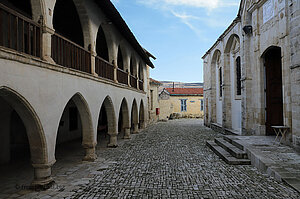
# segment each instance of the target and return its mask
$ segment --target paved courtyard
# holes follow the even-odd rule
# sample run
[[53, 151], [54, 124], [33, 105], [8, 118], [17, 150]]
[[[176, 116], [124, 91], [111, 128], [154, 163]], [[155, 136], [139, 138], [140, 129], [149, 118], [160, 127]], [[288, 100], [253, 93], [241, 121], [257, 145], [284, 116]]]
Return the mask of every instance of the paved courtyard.
[[16, 188], [14, 183], [15, 194], [0, 195], [0, 198], [6, 196], [21, 198], [140, 198], [235, 198], [300, 198], [300, 194], [288, 186], [261, 173], [252, 166], [231, 166], [226, 164], [221, 160], [205, 145], [205, 141], [220, 135], [209, 129], [203, 127], [202, 120], [173, 120], [152, 125], [138, 135], [134, 135], [132, 140], [122, 141], [120, 147], [109, 149], [102, 147], [97, 148], [98, 160], [93, 163], [84, 163], [80, 162], [82, 151], [70, 150], [65, 152], [65, 158], [58, 160], [53, 169], [56, 184], [47, 191], [35, 192], [22, 188], [20, 184]]

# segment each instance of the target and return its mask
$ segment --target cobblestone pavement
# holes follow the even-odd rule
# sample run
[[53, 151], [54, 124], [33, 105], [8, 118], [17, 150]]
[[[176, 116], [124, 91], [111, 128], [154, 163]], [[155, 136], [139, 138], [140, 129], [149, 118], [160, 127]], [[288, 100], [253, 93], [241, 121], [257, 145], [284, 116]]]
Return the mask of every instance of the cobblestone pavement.
[[[205, 146], [205, 141], [220, 135], [209, 129], [203, 127], [201, 120], [175, 120], [156, 124], [150, 126], [140, 134], [134, 136], [134, 139], [126, 141], [118, 148], [96, 150], [99, 158], [95, 163], [83, 163], [77, 162], [70, 164], [65, 163], [55, 167], [54, 170], [57, 187], [44, 192], [18, 193], [20, 198], [133, 198], [182, 198], [186, 199], [191, 198], [256, 198], [300, 198], [300, 194], [286, 185], [272, 178], [262, 174], [257, 169], [252, 166], [230, 166], [218, 158], [209, 148]], [[70, 166], [67, 171], [65, 168], [66, 165]]]

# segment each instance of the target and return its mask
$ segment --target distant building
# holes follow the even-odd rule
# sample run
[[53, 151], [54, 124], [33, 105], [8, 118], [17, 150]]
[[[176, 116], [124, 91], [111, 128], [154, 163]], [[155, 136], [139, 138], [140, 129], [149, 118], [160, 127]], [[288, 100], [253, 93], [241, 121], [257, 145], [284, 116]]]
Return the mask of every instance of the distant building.
[[204, 111], [203, 92], [203, 88], [165, 88], [160, 92], [159, 97], [159, 104], [160, 110], [159, 119], [166, 119], [170, 117], [172, 115], [178, 115], [175, 117], [180, 117], [199, 118], [203, 117]]
[[148, 101], [148, 108], [149, 114], [148, 112], [149, 118], [149, 123], [157, 122], [159, 119], [159, 95], [159, 88], [162, 84], [158, 81], [151, 78], [149, 78], [149, 82]]

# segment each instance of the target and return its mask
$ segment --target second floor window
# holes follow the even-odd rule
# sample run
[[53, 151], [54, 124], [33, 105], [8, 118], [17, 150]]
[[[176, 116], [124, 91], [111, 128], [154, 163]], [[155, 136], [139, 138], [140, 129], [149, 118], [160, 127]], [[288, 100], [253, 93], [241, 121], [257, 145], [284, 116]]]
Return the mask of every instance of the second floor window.
[[182, 99], [181, 102], [181, 112], [186, 112], [187, 110], [187, 106], [186, 102], [187, 100], [186, 99]]
[[220, 67], [219, 70], [219, 96], [222, 97], [222, 67]]
[[204, 102], [202, 98], [200, 101], [201, 105], [200, 103], [200, 110], [203, 111], [204, 109]]

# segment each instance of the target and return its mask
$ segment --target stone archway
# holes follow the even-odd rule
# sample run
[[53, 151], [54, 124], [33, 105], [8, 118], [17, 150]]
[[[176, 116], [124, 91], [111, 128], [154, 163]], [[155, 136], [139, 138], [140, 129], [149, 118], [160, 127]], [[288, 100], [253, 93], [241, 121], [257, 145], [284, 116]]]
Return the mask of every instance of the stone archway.
[[142, 99], [140, 103], [139, 116], [139, 127], [140, 129], [144, 129], [146, 125], [145, 122], [145, 112], [144, 103]]
[[117, 134], [118, 136], [117, 128], [117, 124], [115, 112], [113, 103], [109, 95], [104, 100], [100, 109], [99, 114], [97, 130], [97, 137], [99, 137], [98, 135], [102, 130], [106, 131], [104, 133], [108, 135], [109, 135], [109, 140], [108, 147], [117, 147]]
[[[38, 186], [42, 186], [47, 185], [53, 182], [53, 180], [51, 177], [51, 167], [56, 161], [49, 162], [48, 157], [48, 153], [46, 140], [43, 129], [42, 125], [36, 113], [32, 107], [26, 99], [15, 91], [7, 87], [0, 87], [0, 97], [5, 103], [1, 104], [7, 104], [12, 108], [6, 107], [0, 107], [7, 109], [8, 108], [16, 111], [23, 123], [25, 127], [30, 149], [30, 153], [31, 157], [32, 165], [34, 168], [34, 179], [31, 185]], [[1, 111], [2, 118], [6, 111]], [[7, 115], [3, 117], [8, 119]], [[3, 131], [3, 125], [2, 128]]]
[[271, 46], [265, 51], [262, 56], [264, 63], [264, 70], [265, 88], [264, 86], [265, 94], [265, 101], [266, 135], [273, 135], [275, 134], [271, 127], [272, 126], [284, 126], [283, 111], [283, 100], [282, 77], [282, 68], [281, 51], [280, 47]]
[[90, 110], [88, 105], [85, 99], [80, 93], [76, 93], [67, 103], [62, 114], [58, 129], [58, 135], [57, 133], [56, 143], [59, 144], [72, 141], [72, 140], [81, 139], [83, 148], [85, 149], [85, 155], [82, 160], [89, 161], [94, 161], [96, 158], [95, 150], [96, 142], [95, 135], [93, 129], [92, 120]]
[[[237, 91], [237, 85], [240, 81], [241, 77], [241, 70], [237, 71], [237, 62], [239, 61], [238, 65], [240, 70], [241, 61], [240, 60], [240, 39], [238, 35], [232, 34], [227, 41], [224, 52], [224, 82], [223, 86], [224, 90], [223, 101], [223, 118], [224, 124], [222, 125], [226, 128], [232, 129], [237, 132], [241, 133], [241, 104], [241, 93]], [[239, 81], [237, 81], [237, 76], [239, 76]], [[241, 91], [240, 89], [239, 87], [239, 91]], [[239, 74], [236, 73], [239, 72]]]
[[123, 137], [125, 139], [130, 139], [130, 126], [129, 112], [127, 100], [124, 97], [123, 99], [120, 107], [119, 114], [118, 127], [119, 137]]
[[222, 96], [222, 83], [221, 79], [223, 78], [222, 72], [221, 59], [221, 51], [217, 49], [217, 50], [214, 51], [211, 62], [211, 77], [213, 77], [211, 80], [211, 87], [210, 108], [210, 114], [211, 122], [209, 123], [216, 123], [220, 125], [222, 125], [222, 100], [221, 102]]
[[138, 124], [139, 122], [138, 109], [136, 100], [134, 99], [132, 104], [131, 115], [131, 129], [133, 134], [135, 134], [139, 132], [138, 127], [139, 129]]

